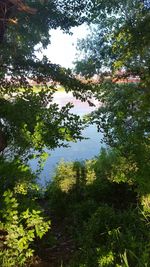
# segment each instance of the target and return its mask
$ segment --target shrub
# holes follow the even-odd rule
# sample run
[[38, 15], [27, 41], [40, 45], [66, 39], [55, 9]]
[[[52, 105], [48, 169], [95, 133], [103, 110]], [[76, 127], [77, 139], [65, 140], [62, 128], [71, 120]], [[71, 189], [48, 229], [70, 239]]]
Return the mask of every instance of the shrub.
[[61, 190], [61, 189], [58, 185], [53, 182], [51, 182], [47, 187], [45, 194], [45, 196], [48, 201], [50, 211], [54, 213], [57, 216], [62, 218], [63, 216], [64, 218], [67, 212], [68, 202], [67, 193]]
[[7, 189], [9, 189], [13, 190], [14, 186], [15, 186], [19, 183], [21, 183], [22, 186], [24, 182], [26, 185], [30, 183], [35, 183], [36, 178], [35, 174], [33, 174], [30, 168], [27, 164], [25, 164], [20, 160], [17, 158], [12, 159], [14, 160], [8, 159], [7, 160], [1, 156], [0, 157], [0, 178], [1, 176], [0, 183], [0, 194], [1, 198], [3, 194]]
[[84, 162], [77, 162], [79, 161], [71, 162], [67, 162], [61, 161], [58, 165], [56, 169], [55, 174], [53, 178], [54, 183], [61, 188], [62, 191], [67, 192], [75, 186], [78, 187], [79, 185], [79, 187], [83, 185], [92, 183], [96, 178], [95, 173], [93, 169], [94, 160], [88, 160]]
[[80, 239], [80, 244], [79, 244], [81, 252], [77, 257], [80, 258], [80, 262], [84, 263], [86, 267], [94, 266], [95, 267], [99, 267], [103, 266], [108, 267], [125, 266], [137, 266], [135, 267], [149, 266], [150, 264], [149, 253], [150, 249], [149, 244], [149, 226], [147, 222], [140, 212], [137, 209], [133, 210], [128, 210], [121, 212], [115, 210], [107, 205], [102, 205], [93, 213], [91, 217], [85, 225], [84, 230]]
[[129, 184], [133, 184], [135, 180], [137, 169], [136, 164], [130, 160], [122, 156], [120, 152], [116, 149], [111, 149], [107, 150], [103, 148], [102, 148], [100, 153], [95, 163], [94, 168], [96, 175], [97, 179], [105, 180], [106, 179], [112, 182], [120, 183], [121, 182], [128, 182]]
[[31, 258], [33, 255], [34, 250], [31, 247], [31, 245], [34, 241], [36, 237], [42, 238], [43, 235], [47, 232], [50, 227], [50, 221], [45, 222], [43, 216], [42, 218], [40, 210], [35, 210], [29, 211], [29, 209], [24, 211], [19, 214], [18, 209], [18, 203], [12, 192], [9, 190], [4, 193], [4, 206], [0, 213], [2, 218], [0, 224], [0, 229], [3, 234], [2, 250], [0, 253], [0, 264], [2, 267], [21, 266], [26, 266], [27, 260]]

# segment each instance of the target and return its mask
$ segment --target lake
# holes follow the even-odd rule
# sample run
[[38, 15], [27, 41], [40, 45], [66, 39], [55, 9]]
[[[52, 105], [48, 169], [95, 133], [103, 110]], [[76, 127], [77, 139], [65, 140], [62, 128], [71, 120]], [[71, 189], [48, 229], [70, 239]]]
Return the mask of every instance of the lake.
[[[39, 182], [44, 185], [46, 182], [50, 180], [55, 170], [56, 166], [59, 161], [63, 159], [66, 161], [84, 160], [89, 159], [95, 156], [99, 153], [101, 146], [105, 146], [105, 145], [101, 143], [102, 138], [102, 134], [98, 132], [97, 131], [96, 126], [92, 125], [91, 124], [88, 128], [84, 129], [82, 133], [84, 137], [89, 138], [89, 139], [76, 142], [69, 142], [70, 147], [66, 148], [62, 147], [63, 148], [57, 148], [54, 150], [46, 150], [52, 155], [50, 156], [49, 156], [46, 162], [43, 170], [40, 174], [40, 180]], [[54, 102], [58, 104], [59, 104], [60, 107], [64, 106], [66, 103], [70, 102], [74, 104], [74, 108], [71, 109], [71, 111], [78, 115], [82, 116], [94, 110], [96, 108], [94, 107], [90, 107], [88, 103], [87, 102], [83, 102], [74, 98], [71, 92], [67, 93], [58, 91], [54, 95]], [[33, 170], [36, 170], [37, 166], [37, 161], [33, 159], [30, 163], [30, 164]], [[96, 107], [97, 107], [101, 104], [99, 102], [93, 99], [93, 101]]]

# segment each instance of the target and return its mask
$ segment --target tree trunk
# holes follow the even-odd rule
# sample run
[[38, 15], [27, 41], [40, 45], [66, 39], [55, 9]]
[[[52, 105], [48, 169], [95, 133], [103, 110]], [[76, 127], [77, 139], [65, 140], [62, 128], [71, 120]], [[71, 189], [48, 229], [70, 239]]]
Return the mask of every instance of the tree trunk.
[[27, 5], [22, 2], [24, 1], [18, 0], [9, 0], [9, 2], [13, 4], [15, 6], [16, 6], [19, 11], [21, 11], [26, 12], [31, 14], [35, 14], [37, 10], [34, 8], [32, 8]]

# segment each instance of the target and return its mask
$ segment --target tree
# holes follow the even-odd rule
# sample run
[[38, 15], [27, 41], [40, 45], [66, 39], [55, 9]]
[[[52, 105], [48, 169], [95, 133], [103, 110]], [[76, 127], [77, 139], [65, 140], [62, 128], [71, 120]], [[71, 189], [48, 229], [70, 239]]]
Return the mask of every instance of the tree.
[[0, 40], [0, 44], [3, 40], [6, 29], [6, 27], [9, 21], [10, 22], [16, 24], [17, 22], [17, 20], [10, 17], [14, 16], [15, 11], [18, 10], [22, 12], [26, 12], [30, 14], [34, 14], [36, 13], [36, 9], [32, 8], [25, 4], [21, 1], [12, 0], [9, 0], [5, 1], [1, 1], [0, 6]]
[[[91, 17], [92, 26], [91, 29], [91, 33], [86, 39], [79, 42], [79, 51], [82, 50], [83, 58], [85, 66], [84, 71], [86, 71], [86, 66], [91, 67], [91, 76], [94, 72], [101, 74], [105, 71], [110, 71], [116, 74], [116, 70], [123, 68], [126, 70], [127, 75], [132, 73], [140, 76], [143, 81], [149, 82], [149, 50], [150, 42], [149, 29], [150, 17], [149, 6], [138, 0], [130, 1], [125, 0], [123, 1], [98, 1]], [[79, 73], [83, 71], [82, 61], [77, 62], [76, 71]]]
[[[1, 62], [6, 62], [4, 64], [13, 63], [13, 59], [26, 56], [28, 58], [34, 55], [35, 46], [40, 43], [40, 46], [44, 48], [50, 43], [49, 29], [55, 29], [59, 27], [63, 30], [68, 32], [71, 27], [81, 25], [86, 19], [85, 14], [89, 7], [88, 2], [91, 1], [86, 0], [81, 3], [78, 1], [64, 1], [58, 0], [56, 1], [26, 1], [24, 9], [21, 4], [22, 10], [18, 11], [16, 6], [14, 3], [15, 9], [11, 16], [17, 20], [17, 24], [12, 24], [8, 25], [4, 41], [5, 45], [1, 46]], [[36, 10], [34, 15], [27, 12], [26, 9]], [[3, 51], [7, 52], [4, 58]], [[6, 0], [8, 1], [3, 1], [9, 3], [10, 1]], [[1, 14], [2, 18], [3, 22], [3, 14]], [[8, 53], [12, 57], [8, 57]], [[26, 6], [29, 8], [25, 8]], [[26, 12], [22, 12], [25, 10]]]
[[[70, 27], [79, 25], [86, 20], [86, 13], [90, 7], [88, 4], [90, 1], [86, 0], [81, 3], [78, 1], [59, 1], [26, 1], [23, 5], [20, 0], [21, 6], [17, 6], [11, 15], [17, 22], [16, 24], [8, 23], [3, 42], [0, 45], [1, 54], [0, 55], [0, 152], [1, 161], [4, 166], [4, 160], [13, 162], [17, 173], [15, 176], [20, 175], [18, 169], [18, 162], [20, 162], [20, 167], [33, 154], [41, 155], [46, 147], [53, 149], [58, 146], [66, 145], [66, 141], [81, 139], [81, 131], [83, 127], [81, 119], [70, 111], [71, 105], [69, 103], [60, 110], [57, 104], [52, 103], [55, 90], [55, 86], [48, 86], [47, 83], [51, 80], [56, 81], [63, 85], [67, 91], [72, 90], [75, 96], [84, 100], [91, 96], [91, 87], [75, 79], [70, 70], [66, 70], [60, 66], [52, 63], [45, 57], [40, 61], [34, 54], [38, 50], [37, 45], [44, 49], [50, 42], [49, 29], [59, 27], [64, 31], [69, 32]], [[35, 81], [41, 88], [40, 92], [34, 93], [30, 81]], [[1, 170], [1, 176], [4, 176], [4, 167]], [[9, 177], [7, 177], [7, 184], [9, 188]], [[36, 10], [36, 12], [28, 12], [31, 10]], [[2, 1], [8, 3], [13, 1]], [[15, 0], [12, 4], [15, 5]]]
[[[79, 25], [86, 19], [85, 15], [88, 1], [63, 1], [59, 0], [55, 1], [4, 1], [0, 1], [0, 8], [3, 3], [7, 3], [9, 7], [13, 7], [11, 14], [6, 9], [6, 15], [0, 9], [0, 25], [1, 29], [0, 58], [0, 197], [6, 197], [3, 202], [0, 212], [0, 226], [1, 234], [5, 234], [7, 242], [1, 244], [2, 250], [0, 254], [0, 261], [3, 266], [10, 266], [14, 265], [21, 266], [26, 263], [27, 259], [32, 256], [33, 252], [29, 246], [35, 239], [34, 228], [40, 238], [49, 228], [49, 222], [44, 222], [40, 214], [39, 207], [35, 201], [38, 187], [35, 183], [37, 176], [33, 174], [28, 165], [28, 160], [34, 155], [39, 156], [41, 161], [45, 156], [44, 151], [46, 147], [52, 149], [59, 146], [66, 145], [67, 141], [81, 139], [81, 131], [83, 127], [82, 121], [79, 116], [75, 115], [70, 111], [72, 104], [69, 103], [60, 109], [58, 105], [53, 102], [53, 94], [56, 90], [55, 85], [49, 87], [47, 84], [50, 80], [57, 81], [65, 87], [66, 91], [73, 90], [76, 96], [84, 100], [91, 94], [91, 87], [76, 80], [69, 70], [66, 70], [60, 66], [52, 63], [45, 57], [40, 61], [34, 54], [39, 49], [45, 49], [50, 42], [49, 30], [53, 28], [55, 29], [59, 27], [64, 31], [69, 32], [70, 27]], [[35, 81], [40, 87], [40, 91], [35, 93], [31, 85], [31, 81]], [[6, 212], [6, 207], [8, 203], [8, 216], [3, 216]], [[12, 235], [13, 228], [15, 233], [20, 233]], [[14, 224], [10, 223], [12, 217]], [[12, 24], [12, 19], [17, 22]], [[15, 202], [14, 207], [11, 203]], [[14, 248], [11, 243], [15, 244]], [[40, 48], [36, 48], [37, 44]]]
[[[150, 163], [150, 128], [149, 124], [150, 116], [150, 108], [149, 104], [150, 98], [150, 63], [149, 59], [150, 47], [149, 29], [150, 19], [149, 5], [145, 2], [136, 0], [132, 1], [97, 1], [97, 5], [91, 17], [92, 24], [91, 33], [85, 40], [80, 40], [78, 49], [82, 52], [83, 57], [81, 61], [77, 61], [76, 68], [76, 73], [85, 74], [92, 77], [96, 72], [99, 76], [100, 83], [97, 87], [97, 97], [102, 103], [99, 109], [91, 114], [90, 122], [97, 124], [99, 130], [104, 133], [104, 140], [109, 146], [119, 150], [122, 156], [127, 158], [133, 168], [133, 175], [136, 179], [137, 183], [143, 188], [139, 190], [149, 193], [150, 187], [148, 182], [150, 170], [149, 161]], [[137, 83], [131, 82], [136, 76], [139, 79]]]

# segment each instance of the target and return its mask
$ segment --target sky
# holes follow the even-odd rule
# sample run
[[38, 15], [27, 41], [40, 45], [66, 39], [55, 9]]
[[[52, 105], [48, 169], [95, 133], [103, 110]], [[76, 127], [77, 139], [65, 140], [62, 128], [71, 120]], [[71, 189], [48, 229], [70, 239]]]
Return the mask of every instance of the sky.
[[82, 26], [72, 28], [71, 33], [72, 31], [73, 35], [66, 34], [62, 31], [59, 29], [50, 31], [51, 39], [51, 43], [48, 47], [47, 49], [42, 52], [41, 57], [43, 54], [45, 55], [49, 58], [52, 63], [60, 64], [63, 67], [68, 68], [72, 68], [73, 66], [73, 62], [75, 59], [76, 53], [76, 49], [77, 39], [80, 39], [86, 36], [87, 34], [87, 27], [84, 25], [80, 25]]

